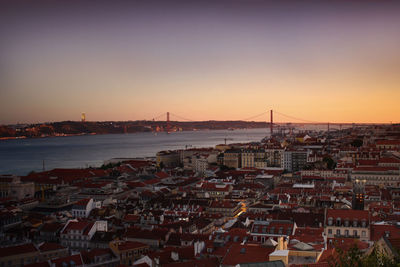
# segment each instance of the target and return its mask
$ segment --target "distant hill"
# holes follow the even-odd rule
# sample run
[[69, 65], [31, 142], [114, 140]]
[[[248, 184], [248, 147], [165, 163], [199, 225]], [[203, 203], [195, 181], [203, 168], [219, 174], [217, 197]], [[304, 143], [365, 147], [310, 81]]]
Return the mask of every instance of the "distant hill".
[[167, 131], [167, 129], [172, 132], [177, 131], [209, 130], [226, 129], [261, 128], [269, 127], [269, 123], [263, 122], [229, 121], [208, 121], [186, 122], [170, 121], [169, 129], [166, 121], [117, 121], [95, 122], [64, 121], [62, 122], [56, 122], [39, 124], [21, 125], [6, 125], [0, 126], [0, 138], [7, 138], [24, 137], [29, 138], [51, 136], [76, 135], [91, 134], [109, 134], [126, 133], [149, 132], [158, 132]]

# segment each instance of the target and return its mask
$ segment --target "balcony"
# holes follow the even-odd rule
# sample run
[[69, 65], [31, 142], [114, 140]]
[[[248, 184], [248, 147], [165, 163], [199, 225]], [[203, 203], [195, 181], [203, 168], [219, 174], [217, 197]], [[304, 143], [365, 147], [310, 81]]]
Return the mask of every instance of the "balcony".
[[341, 235], [335, 234], [334, 237], [337, 238], [360, 238], [360, 235], [356, 234], [358, 235], [352, 235], [348, 234], [350, 235], [340, 234]]

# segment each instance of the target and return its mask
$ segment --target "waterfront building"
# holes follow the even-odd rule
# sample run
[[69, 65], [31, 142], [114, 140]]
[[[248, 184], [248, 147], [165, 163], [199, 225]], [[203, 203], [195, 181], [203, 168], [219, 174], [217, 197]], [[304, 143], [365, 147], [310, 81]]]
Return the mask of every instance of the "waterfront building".
[[176, 151], [161, 151], [156, 154], [156, 160], [157, 166], [161, 166], [170, 168], [171, 167], [175, 167], [179, 166], [180, 160], [180, 156], [178, 152]]
[[231, 168], [240, 168], [241, 166], [241, 150], [237, 149], [229, 149], [224, 152], [224, 157], [223, 161], [225, 166]]
[[33, 198], [34, 196], [35, 191], [35, 187], [33, 182], [22, 182], [20, 177], [19, 176], [11, 175], [0, 175], [0, 197], [6, 197], [11, 198], [16, 200], [20, 200], [28, 198]]

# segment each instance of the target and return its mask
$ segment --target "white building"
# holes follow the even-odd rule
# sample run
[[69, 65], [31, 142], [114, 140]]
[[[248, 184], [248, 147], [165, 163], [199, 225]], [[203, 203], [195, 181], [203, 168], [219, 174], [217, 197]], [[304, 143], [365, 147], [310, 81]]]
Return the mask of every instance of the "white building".
[[289, 172], [293, 172], [301, 170], [307, 163], [307, 159], [308, 153], [306, 150], [295, 150], [297, 151], [289, 150], [285, 150], [283, 154], [283, 168]]
[[97, 207], [100, 207], [100, 203], [97, 203], [92, 200], [94, 199], [88, 198], [86, 199], [84, 199], [80, 200], [73, 205], [72, 210], [72, 215], [76, 218], [87, 218], [92, 210]]
[[358, 167], [354, 168], [351, 174], [351, 178], [353, 182], [360, 180], [365, 181], [365, 185], [376, 185], [396, 187], [400, 186], [400, 173], [399, 168], [395, 167], [368, 166]]
[[208, 168], [209, 164], [207, 158], [200, 156], [196, 157], [194, 157], [194, 168], [196, 172], [200, 174], [204, 174]]
[[93, 221], [95, 222], [87, 221], [79, 221], [76, 219], [72, 220], [69, 220], [61, 231], [60, 236], [61, 245], [68, 247], [73, 250], [77, 250], [88, 249], [90, 246], [90, 241], [94, 234], [98, 231], [107, 232], [108, 228], [107, 225], [107, 221]]

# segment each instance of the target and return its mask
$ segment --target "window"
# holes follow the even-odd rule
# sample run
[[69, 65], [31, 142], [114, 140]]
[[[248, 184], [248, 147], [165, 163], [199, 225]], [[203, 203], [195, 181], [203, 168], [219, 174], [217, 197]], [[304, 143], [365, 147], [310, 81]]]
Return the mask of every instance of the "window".
[[357, 230], [353, 230], [353, 236], [357, 236], [358, 235]]
[[340, 229], [337, 229], [336, 231], [336, 235], [340, 236]]
[[328, 234], [332, 234], [332, 229], [328, 229]]
[[362, 231], [362, 237], [365, 237], [366, 235], [366, 231]]
[[282, 234], [283, 232], [283, 227], [280, 227], [278, 231], [279, 234]]
[[345, 230], [345, 236], [348, 237], [349, 235], [349, 230]]
[[365, 229], [366, 225], [366, 220], [364, 218], [362, 221], [362, 227], [364, 227]]

